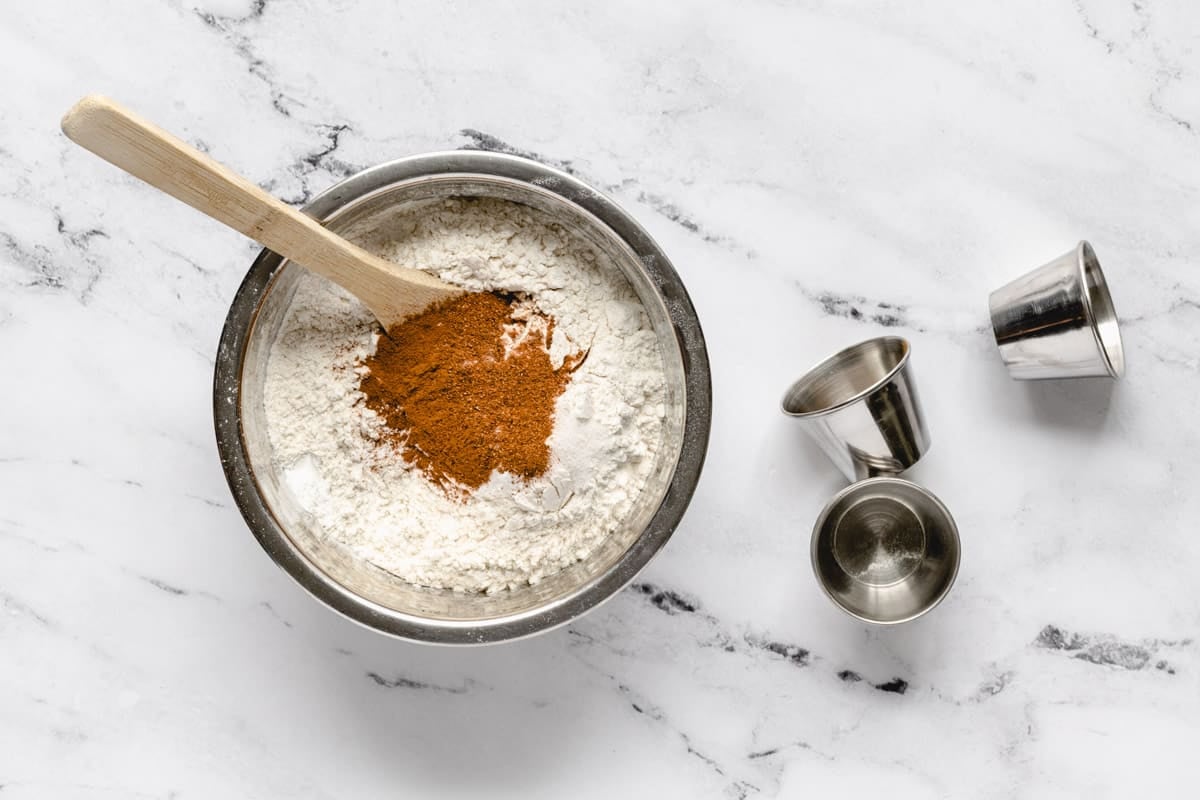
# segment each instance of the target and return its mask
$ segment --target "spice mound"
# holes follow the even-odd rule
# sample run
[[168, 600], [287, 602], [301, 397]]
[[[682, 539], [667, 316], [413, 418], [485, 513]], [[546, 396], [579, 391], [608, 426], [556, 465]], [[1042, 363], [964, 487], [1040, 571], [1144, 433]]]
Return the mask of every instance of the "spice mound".
[[399, 264], [416, 266], [469, 292], [395, 327], [385, 336], [360, 301], [317, 275], [301, 274], [267, 359], [263, 407], [273, 458], [291, 513], [326, 543], [412, 584], [470, 592], [495, 592], [536, 583], [587, 556], [623, 525], [662, 458], [666, 395], [663, 358], [647, 313], [623, 273], [594, 245], [540, 210], [493, 198], [448, 198], [408, 205], [388, 222], [389, 241], [374, 241], [375, 252]]
[[527, 480], [544, 475], [550, 466], [549, 439], [554, 425], [554, 406], [581, 357], [572, 357], [555, 369], [548, 349], [554, 321], [532, 309], [531, 304], [488, 293], [470, 293], [442, 303], [395, 326], [379, 339], [375, 353], [364, 361], [367, 371], [360, 384], [367, 406], [387, 423], [382, 437], [394, 443], [404, 458], [449, 492], [464, 498], [466, 490], [478, 489], [497, 471]]

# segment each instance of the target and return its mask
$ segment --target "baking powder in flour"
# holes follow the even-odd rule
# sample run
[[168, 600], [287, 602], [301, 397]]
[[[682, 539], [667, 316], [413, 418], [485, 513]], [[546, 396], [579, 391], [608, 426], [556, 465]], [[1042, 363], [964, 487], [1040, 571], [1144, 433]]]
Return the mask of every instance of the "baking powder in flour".
[[427, 586], [490, 592], [539, 580], [584, 557], [619, 526], [639, 494], [653, 466], [663, 432], [665, 379], [657, 338], [640, 303], [624, 276], [587, 242], [536, 210], [500, 199], [458, 198], [425, 202], [403, 215], [395, 242], [381, 254], [397, 263], [418, 267], [469, 290], [499, 290], [525, 294], [556, 322], [549, 350], [555, 367], [574, 351], [589, 350], [556, 404], [550, 470], [527, 483], [500, 472], [464, 500], [451, 498], [379, 438], [383, 421], [365, 405], [358, 387], [364, 358], [374, 350], [377, 328], [369, 312], [349, 294], [318, 276], [303, 276], [268, 362], [265, 391], [267, 429], [276, 460], [296, 501], [323, 534], [351, 548], [359, 556], [408, 581]]

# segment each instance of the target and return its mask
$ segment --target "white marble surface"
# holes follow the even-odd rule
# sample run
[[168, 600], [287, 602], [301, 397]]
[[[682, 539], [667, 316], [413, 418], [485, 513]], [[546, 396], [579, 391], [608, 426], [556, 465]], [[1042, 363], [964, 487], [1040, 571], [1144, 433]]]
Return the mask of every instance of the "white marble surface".
[[[295, 0], [13, 3], [0, 26], [0, 375], [0, 798], [419, 797], [815, 797], [833, 789], [851, 797], [1125, 797], [1194, 791], [1200, 735], [1200, 495], [1200, 372], [1200, 6], [1185, 1], [1063, 0], [994, 4], [796, 3], [413, 3]], [[210, 416], [211, 361], [226, 308], [256, 248], [69, 144], [56, 128], [62, 111], [89, 90], [113, 94], [296, 204], [358, 167], [414, 152], [481, 145], [532, 153], [611, 191], [672, 254], [700, 312], [712, 356], [715, 412], [708, 466], [686, 521], [637, 586], [567, 629], [513, 645], [450, 651], [395, 643], [342, 620], [306, 596], [263, 555], [232, 506], [215, 453]], [[776, 409], [781, 391], [801, 370], [834, 349], [885, 330], [910, 337], [935, 446], [915, 474], [952, 507], [965, 537], [961, 578], [947, 603], [916, 624], [876, 631], [847, 619], [819, 594], [806, 561], [809, 524], [841, 479]], [[987, 291], [1087, 237], [1102, 255], [1123, 321], [1130, 372], [1124, 382], [1024, 385], [1008, 381], [985, 328]]]

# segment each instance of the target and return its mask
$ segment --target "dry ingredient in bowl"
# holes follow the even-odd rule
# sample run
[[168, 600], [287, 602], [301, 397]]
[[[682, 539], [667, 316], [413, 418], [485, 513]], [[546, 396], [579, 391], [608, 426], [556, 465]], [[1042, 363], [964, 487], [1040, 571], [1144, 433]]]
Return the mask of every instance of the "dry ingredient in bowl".
[[392, 337], [380, 337], [369, 313], [356, 299], [317, 276], [303, 275], [268, 361], [265, 394], [268, 435], [288, 489], [318, 530], [377, 566], [411, 582], [432, 587], [489, 592], [537, 581], [585, 557], [622, 523], [653, 467], [663, 430], [665, 378], [657, 340], [643, 308], [623, 275], [587, 242], [535, 209], [502, 200], [460, 198], [427, 202], [407, 211], [398, 223], [396, 240], [384, 255], [399, 263], [420, 267], [473, 292], [404, 323]]
[[384, 438], [392, 441], [404, 458], [449, 493], [465, 498], [469, 491], [481, 487], [497, 470], [527, 480], [544, 475], [550, 464], [549, 438], [553, 430], [555, 402], [585, 354], [574, 355], [556, 368], [551, 362], [547, 346], [554, 322], [525, 304], [490, 293], [471, 293], [440, 304], [390, 329], [377, 343], [375, 354], [365, 361], [367, 371], [360, 384], [368, 408], [385, 420]]

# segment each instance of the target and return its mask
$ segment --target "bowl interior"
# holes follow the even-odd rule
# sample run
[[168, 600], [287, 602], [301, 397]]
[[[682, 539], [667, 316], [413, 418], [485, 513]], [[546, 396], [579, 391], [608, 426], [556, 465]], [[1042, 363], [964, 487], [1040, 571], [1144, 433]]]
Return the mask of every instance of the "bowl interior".
[[371, 607], [373, 612], [418, 622], [430, 620], [465, 627], [482, 620], [536, 616], [586, 589], [635, 546], [669, 490], [683, 444], [687, 402], [684, 360], [668, 310], [637, 255], [614, 232], [586, 210], [532, 184], [497, 176], [442, 174], [400, 181], [354, 200], [324, 222], [331, 229], [373, 252], [401, 233], [396, 227], [402, 212], [423, 201], [454, 196], [501, 198], [538, 208], [586, 239], [620, 271], [640, 298], [658, 338], [666, 375], [665, 420], [653, 467], [642, 492], [622, 525], [586, 558], [536, 584], [491, 594], [465, 593], [415, 586], [356, 557], [349, 549], [324, 535], [308, 518], [284, 483], [267, 435], [264, 398], [267, 359], [290, 306], [303, 268], [283, 261], [261, 298], [248, 335], [241, 372], [240, 414], [243, 445], [260, 495], [275, 522], [305, 563], [333, 591], [351, 595], [354, 602]]

